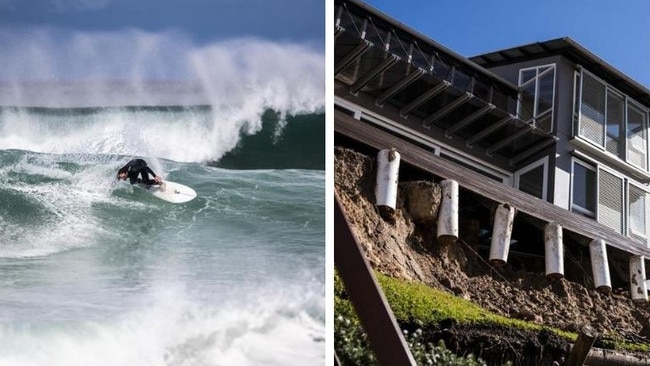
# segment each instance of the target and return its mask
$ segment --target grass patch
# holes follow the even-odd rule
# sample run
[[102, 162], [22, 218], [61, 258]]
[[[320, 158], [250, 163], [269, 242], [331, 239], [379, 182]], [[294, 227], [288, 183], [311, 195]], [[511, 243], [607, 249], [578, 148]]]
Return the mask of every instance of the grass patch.
[[[396, 318], [400, 321], [411, 322], [424, 326], [437, 323], [447, 319], [453, 319], [460, 324], [477, 325], [496, 325], [532, 331], [538, 331], [545, 329], [573, 341], [577, 338], [577, 334], [543, 326], [538, 324], [517, 319], [508, 318], [491, 312], [472, 302], [443, 291], [430, 287], [424, 284], [397, 279], [375, 272], [377, 278]], [[352, 318], [356, 318], [355, 312], [339, 277], [335, 274], [335, 309], [336, 313]]]
[[[508, 318], [489, 311], [472, 302], [443, 291], [430, 287], [424, 284], [397, 279], [375, 272], [377, 278], [396, 318], [400, 322], [414, 323], [424, 327], [437, 324], [445, 319], [453, 319], [460, 324], [475, 325], [492, 325], [536, 332], [546, 330], [572, 342], [577, 339], [577, 334], [559, 329], [517, 319]], [[338, 274], [335, 274], [335, 313], [358, 322], [356, 313], [350, 301]], [[649, 352], [650, 348], [646, 345], [621, 341], [602, 340], [602, 344], [617, 350], [640, 351]]]
[[424, 284], [404, 281], [376, 273], [377, 278], [394, 313], [396, 318], [423, 324], [437, 323], [446, 319], [453, 319], [459, 323], [471, 325], [495, 325], [533, 331], [539, 331], [546, 329], [565, 338], [573, 340], [577, 339], [577, 334], [542, 326], [538, 324], [517, 319], [508, 318], [491, 312], [472, 302], [443, 291], [430, 287]]

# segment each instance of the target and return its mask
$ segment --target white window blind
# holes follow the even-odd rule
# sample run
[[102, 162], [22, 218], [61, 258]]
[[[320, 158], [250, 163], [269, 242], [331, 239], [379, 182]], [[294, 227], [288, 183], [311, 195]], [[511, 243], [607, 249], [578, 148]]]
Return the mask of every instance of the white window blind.
[[579, 135], [600, 146], [603, 146], [605, 119], [605, 94], [606, 90], [605, 85], [600, 82], [588, 74], [583, 74], [583, 80], [581, 102], [581, 117], [579, 125]]
[[615, 230], [622, 234], [623, 222], [623, 215], [624, 211], [623, 206], [623, 180], [605, 170], [599, 169], [598, 176], [598, 221], [603, 224]]

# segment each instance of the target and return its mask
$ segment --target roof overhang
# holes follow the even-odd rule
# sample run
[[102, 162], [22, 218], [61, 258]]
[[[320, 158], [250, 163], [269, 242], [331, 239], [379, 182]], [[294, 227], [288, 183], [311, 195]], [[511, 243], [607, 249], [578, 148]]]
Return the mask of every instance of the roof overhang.
[[356, 0], [336, 0], [335, 48], [335, 80], [346, 87], [336, 89], [336, 93], [345, 93], [344, 97], [349, 100], [363, 93], [363, 100], [372, 100], [374, 105], [369, 106], [381, 111], [391, 109], [398, 111], [398, 119], [421, 122], [422, 131], [443, 131], [437, 138], [459, 138], [465, 140], [469, 147], [480, 146], [488, 156], [496, 154], [514, 164], [556, 141], [552, 135], [515, 116], [518, 92], [517, 87], [471, 61], [451, 51], [400, 23]]
[[538, 42], [470, 57], [469, 59], [482, 67], [489, 68], [542, 58], [554, 56], [562, 56], [596, 74], [618, 89], [634, 99], [650, 107], [650, 90], [636, 81], [632, 79], [591, 52], [569, 37], [565, 37], [542, 42]]

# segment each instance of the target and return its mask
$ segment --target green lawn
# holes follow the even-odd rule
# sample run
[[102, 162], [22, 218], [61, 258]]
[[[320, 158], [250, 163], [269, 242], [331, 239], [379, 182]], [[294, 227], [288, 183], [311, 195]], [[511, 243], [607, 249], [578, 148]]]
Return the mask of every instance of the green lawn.
[[[429, 325], [434, 325], [445, 319], [454, 319], [458, 324], [479, 325], [490, 325], [506, 327], [536, 332], [544, 329], [570, 341], [574, 341], [578, 338], [576, 333], [570, 332], [555, 328], [547, 327], [534, 323], [502, 316], [487, 310], [474, 303], [446, 292], [433, 288], [423, 284], [396, 279], [374, 272], [398, 322], [416, 323], [425, 328]], [[356, 314], [348, 298], [341, 280], [335, 274], [335, 311], [337, 316], [342, 315], [350, 319], [357, 319]], [[606, 341], [602, 344], [609, 348], [624, 350], [649, 352], [650, 348], [646, 345], [626, 342], [622, 341]]]

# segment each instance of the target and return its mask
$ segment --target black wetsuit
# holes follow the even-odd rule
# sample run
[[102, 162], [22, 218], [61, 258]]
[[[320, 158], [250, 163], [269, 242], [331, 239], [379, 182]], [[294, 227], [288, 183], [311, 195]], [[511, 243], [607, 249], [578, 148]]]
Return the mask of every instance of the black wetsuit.
[[[146, 162], [142, 159], [133, 159], [118, 171], [118, 173], [126, 172], [130, 182], [132, 184], [140, 183], [149, 186], [157, 183], [149, 177], [149, 174], [156, 178], [156, 174], [148, 167]], [[141, 175], [141, 178], [137, 177]]]

